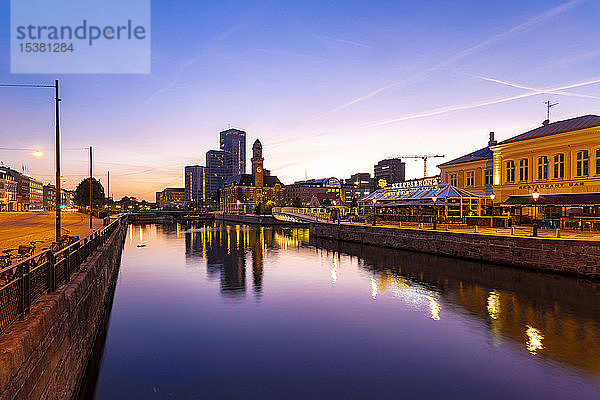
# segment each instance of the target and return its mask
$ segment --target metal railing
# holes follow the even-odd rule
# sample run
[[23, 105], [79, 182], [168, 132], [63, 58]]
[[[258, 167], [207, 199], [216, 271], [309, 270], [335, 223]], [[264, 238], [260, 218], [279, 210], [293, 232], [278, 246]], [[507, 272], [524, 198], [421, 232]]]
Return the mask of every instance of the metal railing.
[[318, 222], [326, 222], [331, 220], [331, 214], [328, 212], [321, 209], [311, 208], [280, 207], [275, 207], [272, 209], [272, 213], [277, 219], [277, 215], [283, 214], [284, 215], [288, 215], [305, 221], [310, 220]]
[[102, 229], [98, 230], [56, 252], [48, 249], [27, 258], [14, 265], [4, 268], [0, 270], [0, 332], [2, 332], [16, 320], [22, 320], [30, 311], [31, 306], [41, 298], [43, 294], [52, 292], [64, 284], [70, 281], [72, 275], [80, 270], [81, 265], [101, 246], [107, 243], [112, 234], [124, 224], [124, 217], [120, 217]]

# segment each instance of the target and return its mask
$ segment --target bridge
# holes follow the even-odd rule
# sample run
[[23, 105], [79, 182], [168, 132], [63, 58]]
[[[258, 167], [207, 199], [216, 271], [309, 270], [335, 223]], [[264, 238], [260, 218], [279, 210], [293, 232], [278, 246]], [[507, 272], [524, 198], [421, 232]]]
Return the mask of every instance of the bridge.
[[299, 223], [322, 222], [327, 222], [331, 221], [331, 214], [318, 208], [306, 208], [284, 207], [274, 207], [272, 210], [272, 215], [278, 220], [289, 222]]

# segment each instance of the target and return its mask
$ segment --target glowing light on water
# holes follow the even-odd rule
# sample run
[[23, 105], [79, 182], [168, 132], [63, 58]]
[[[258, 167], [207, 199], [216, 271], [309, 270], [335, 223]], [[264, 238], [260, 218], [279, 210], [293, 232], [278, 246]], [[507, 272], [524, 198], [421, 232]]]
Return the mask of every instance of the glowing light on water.
[[440, 320], [440, 316], [439, 313], [441, 309], [441, 307], [438, 301], [431, 295], [429, 295], [428, 298], [429, 302], [429, 306], [431, 314], [431, 318], [434, 320]]
[[371, 279], [371, 295], [373, 299], [376, 299], [378, 292], [377, 281], [376, 283], [375, 279]]
[[539, 330], [531, 326], [527, 325], [526, 334], [528, 337], [527, 345], [527, 349], [530, 353], [535, 355], [538, 350], [544, 349], [542, 342], [544, 337]]
[[331, 268], [331, 275], [332, 283], [336, 283], [337, 279], [338, 279], [337, 270], [337, 262], [336, 253], [334, 252], [333, 258], [333, 262]]
[[498, 319], [498, 315], [500, 311], [499, 294], [494, 291], [491, 291], [487, 299], [487, 309], [488, 313], [492, 319]]

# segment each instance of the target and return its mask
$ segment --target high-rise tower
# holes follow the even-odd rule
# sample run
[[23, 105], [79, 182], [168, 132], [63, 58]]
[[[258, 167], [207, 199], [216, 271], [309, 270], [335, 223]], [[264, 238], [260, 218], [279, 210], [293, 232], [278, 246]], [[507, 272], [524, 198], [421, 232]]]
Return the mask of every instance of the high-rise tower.
[[234, 176], [246, 173], [246, 132], [238, 129], [227, 129], [227, 130], [220, 132], [220, 149], [226, 151], [231, 154], [228, 167], [228, 176]]

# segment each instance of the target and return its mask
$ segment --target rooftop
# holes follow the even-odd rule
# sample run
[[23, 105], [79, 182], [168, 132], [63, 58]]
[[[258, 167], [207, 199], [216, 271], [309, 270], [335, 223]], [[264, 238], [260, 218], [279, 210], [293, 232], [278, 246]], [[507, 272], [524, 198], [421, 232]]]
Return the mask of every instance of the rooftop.
[[468, 154], [449, 161], [438, 165], [439, 166], [446, 166], [455, 164], [459, 164], [469, 162], [490, 159], [492, 159], [493, 155], [493, 151], [488, 147], [483, 148]]
[[592, 127], [600, 126], [600, 116], [594, 115], [586, 115], [561, 121], [550, 123], [508, 139], [499, 143], [500, 145], [510, 143], [548, 136], [566, 132], [574, 131]]

